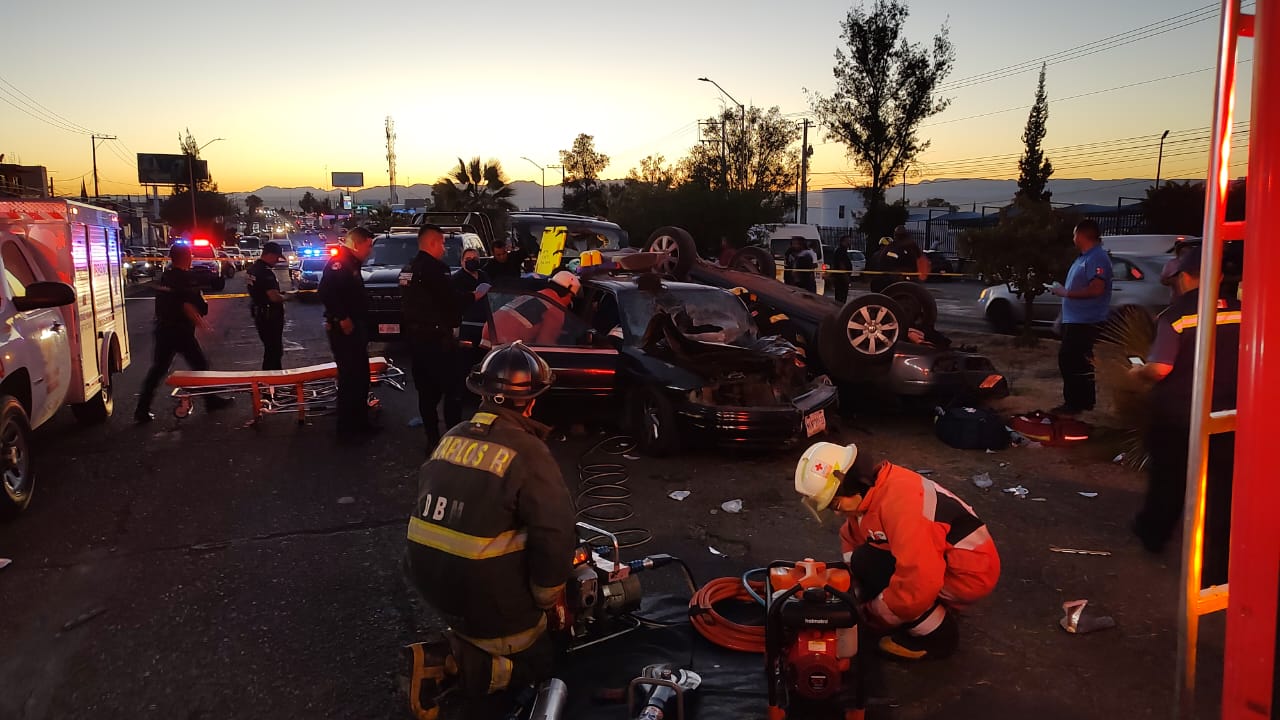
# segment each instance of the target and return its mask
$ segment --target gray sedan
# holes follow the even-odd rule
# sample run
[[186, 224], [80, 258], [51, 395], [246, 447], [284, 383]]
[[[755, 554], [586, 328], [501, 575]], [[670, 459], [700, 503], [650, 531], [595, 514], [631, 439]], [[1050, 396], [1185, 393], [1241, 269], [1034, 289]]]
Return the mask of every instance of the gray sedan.
[[[1169, 304], [1171, 289], [1161, 284], [1161, 270], [1173, 255], [1145, 256], [1112, 254], [1114, 281], [1110, 306], [1113, 313], [1121, 308], [1133, 306], [1140, 307], [1154, 315]], [[984, 288], [978, 299], [978, 308], [984, 318], [996, 332], [1012, 333], [1021, 328], [1025, 317], [1025, 303], [1004, 284]], [[1061, 299], [1047, 292], [1035, 298], [1032, 307], [1032, 324], [1038, 327], [1055, 327], [1061, 312]]]

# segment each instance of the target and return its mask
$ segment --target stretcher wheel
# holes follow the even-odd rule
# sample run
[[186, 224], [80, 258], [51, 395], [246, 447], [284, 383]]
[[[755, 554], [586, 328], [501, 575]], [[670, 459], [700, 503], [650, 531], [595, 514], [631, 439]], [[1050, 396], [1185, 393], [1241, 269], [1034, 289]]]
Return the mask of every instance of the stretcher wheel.
[[192, 399], [184, 397], [180, 399], [176, 407], [174, 408], [173, 413], [176, 418], [181, 419], [188, 417], [191, 414], [193, 407]]

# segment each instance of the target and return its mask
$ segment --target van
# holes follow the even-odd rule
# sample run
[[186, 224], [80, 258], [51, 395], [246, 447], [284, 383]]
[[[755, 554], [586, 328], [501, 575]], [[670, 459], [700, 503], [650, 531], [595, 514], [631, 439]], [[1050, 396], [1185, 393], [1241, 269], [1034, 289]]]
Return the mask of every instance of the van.
[[820, 296], [824, 291], [824, 275], [821, 271], [827, 268], [820, 234], [817, 225], [799, 224], [769, 224], [753, 227], [749, 233], [753, 244], [762, 244], [769, 249], [775, 260], [776, 279], [780, 281], [784, 280], [785, 254], [790, 249], [793, 238], [799, 237], [804, 239], [807, 247], [816, 253], [819, 271], [816, 278], [817, 292]]
[[1162, 234], [1143, 234], [1141, 235], [1118, 235], [1102, 236], [1101, 240], [1104, 248], [1109, 252], [1128, 255], [1147, 256], [1159, 256], [1171, 253], [1175, 242], [1199, 242], [1201, 238], [1197, 236]]

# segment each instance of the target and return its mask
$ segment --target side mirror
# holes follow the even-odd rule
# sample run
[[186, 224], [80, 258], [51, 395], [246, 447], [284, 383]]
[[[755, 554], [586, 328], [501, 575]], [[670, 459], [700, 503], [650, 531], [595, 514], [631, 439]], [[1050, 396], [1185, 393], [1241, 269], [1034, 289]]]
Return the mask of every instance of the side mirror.
[[13, 298], [14, 307], [19, 311], [25, 311], [48, 308], [59, 307], [74, 304], [76, 299], [75, 293], [72, 287], [66, 284], [58, 282], [42, 282], [33, 283], [26, 288], [26, 295]]

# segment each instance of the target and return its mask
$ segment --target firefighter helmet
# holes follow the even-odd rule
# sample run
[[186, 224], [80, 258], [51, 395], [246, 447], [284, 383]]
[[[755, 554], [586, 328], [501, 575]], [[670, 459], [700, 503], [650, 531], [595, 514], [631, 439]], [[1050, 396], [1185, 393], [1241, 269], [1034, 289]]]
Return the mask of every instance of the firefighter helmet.
[[536, 353], [521, 342], [517, 341], [493, 349], [487, 354], [478, 367], [469, 374], [466, 385], [472, 392], [500, 403], [505, 399], [530, 400], [542, 394], [554, 384], [555, 376], [549, 365]]

